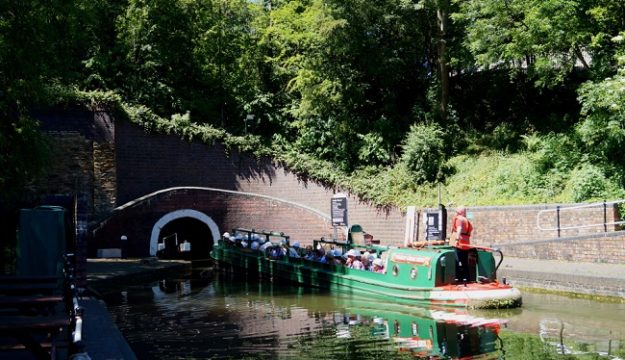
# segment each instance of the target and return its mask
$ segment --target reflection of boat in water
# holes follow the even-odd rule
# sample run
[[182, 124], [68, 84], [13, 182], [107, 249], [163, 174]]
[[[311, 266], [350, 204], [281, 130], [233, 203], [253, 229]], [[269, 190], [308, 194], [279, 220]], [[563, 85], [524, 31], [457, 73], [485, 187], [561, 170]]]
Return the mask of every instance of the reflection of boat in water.
[[[409, 353], [419, 357], [462, 359], [473, 357], [484, 359], [499, 358], [504, 351], [503, 343], [498, 333], [507, 320], [496, 319], [473, 315], [465, 310], [458, 309], [422, 307], [386, 302], [343, 292], [317, 295], [302, 293], [293, 297], [294, 291], [281, 293], [275, 292], [273, 284], [265, 285], [258, 283], [258, 290], [246, 283], [246, 305], [258, 309], [269, 304], [274, 310], [303, 309], [308, 313], [310, 318], [319, 318], [325, 328], [332, 327], [335, 338], [362, 346], [364, 354], [376, 346], [386, 346], [386, 350]], [[226, 292], [232, 291], [230, 282], [221, 282], [217, 287]], [[291, 328], [290, 333], [301, 332]], [[322, 341], [314, 338], [310, 342]], [[296, 290], [301, 291], [301, 287]]]
[[[281, 233], [234, 229], [233, 235], [227, 234], [213, 248], [211, 255], [219, 264], [243, 268], [247, 273], [286, 279], [292, 282], [335, 290], [340, 288], [392, 301], [413, 304], [434, 304], [444, 306], [483, 308], [495, 308], [516, 307], [521, 305], [521, 295], [518, 290], [497, 280], [496, 271], [504, 257], [496, 264], [493, 254], [496, 250], [480, 247], [466, 248], [468, 263], [462, 273], [467, 274], [465, 279], [458, 279], [460, 272], [456, 259], [456, 248], [444, 244], [417, 248], [401, 248], [371, 245], [349, 241], [345, 242], [314, 240], [315, 250], [325, 255], [316, 258], [295, 251], [289, 244], [289, 237]], [[371, 256], [370, 261], [379, 263], [384, 270], [379, 272], [350, 268], [336, 260], [349, 251], [354, 251], [356, 257]], [[331, 257], [333, 261], [326, 261]]]
[[[389, 359], [397, 357], [398, 351], [418, 357], [445, 358], [464, 358], [469, 357], [492, 358], [504, 351], [498, 336], [502, 321], [475, 316], [465, 310], [436, 309], [399, 304], [343, 292], [330, 293], [322, 289], [292, 286], [282, 281], [266, 282], [234, 277], [228, 273], [216, 273], [212, 280], [192, 278], [154, 282], [151, 286], [126, 288], [124, 297], [119, 299], [121, 318], [136, 326], [140, 324], [146, 328], [140, 331], [149, 347], [158, 346], [158, 351], [173, 352], [181, 357], [209, 358], [224, 353], [236, 358], [252, 354], [261, 354], [268, 358], [315, 358], [308, 351], [316, 351], [320, 358], [340, 358], [351, 359], [368, 358]], [[130, 302], [151, 315], [127, 319], [135, 311], [127, 312]], [[158, 343], [154, 338], [162, 338], [166, 333], [167, 341]], [[178, 344], [179, 350], [172, 348], [171, 343]]]
[[373, 327], [378, 335], [392, 340], [401, 352], [409, 352], [417, 356], [433, 358], [463, 358], [480, 356], [480, 358], [497, 358], [503, 351], [503, 343], [499, 336], [501, 322], [496, 319], [486, 319], [440, 311], [431, 312], [432, 317], [420, 317], [397, 313], [382, 312], [372, 316]]
[[354, 296], [339, 296], [334, 298], [336, 307], [345, 309], [341, 328], [337, 328], [337, 337], [351, 337], [352, 330], [358, 327], [368, 327], [373, 338], [390, 340], [399, 351], [410, 353], [416, 356], [432, 358], [465, 358], [478, 356], [482, 359], [497, 358], [504, 352], [503, 342], [499, 336], [499, 331], [506, 321], [499, 319], [491, 319], [473, 315], [463, 310], [436, 309], [401, 305], [390, 306]]

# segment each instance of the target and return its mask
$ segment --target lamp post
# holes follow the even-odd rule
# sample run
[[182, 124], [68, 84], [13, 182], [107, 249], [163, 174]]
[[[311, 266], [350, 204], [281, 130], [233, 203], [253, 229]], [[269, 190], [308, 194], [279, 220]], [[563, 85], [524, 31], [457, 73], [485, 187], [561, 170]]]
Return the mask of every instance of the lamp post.
[[128, 239], [126, 235], [122, 235], [120, 238], [121, 246], [121, 256], [122, 258], [126, 258], [127, 256], [127, 245]]

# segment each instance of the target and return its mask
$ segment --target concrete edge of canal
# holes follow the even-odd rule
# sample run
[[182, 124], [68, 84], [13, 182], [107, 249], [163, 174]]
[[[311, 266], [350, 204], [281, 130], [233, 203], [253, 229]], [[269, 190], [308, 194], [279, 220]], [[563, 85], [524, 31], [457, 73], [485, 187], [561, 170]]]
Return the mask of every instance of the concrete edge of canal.
[[83, 329], [83, 338], [86, 352], [92, 360], [135, 360], [136, 356], [128, 343], [121, 333], [107, 309], [106, 304], [98, 298], [100, 291], [124, 284], [149, 281], [166, 275], [183, 273], [191, 270], [191, 261], [173, 261], [150, 259], [89, 259], [87, 263], [87, 292], [97, 296], [86, 296], [80, 299], [80, 304], [85, 310]]

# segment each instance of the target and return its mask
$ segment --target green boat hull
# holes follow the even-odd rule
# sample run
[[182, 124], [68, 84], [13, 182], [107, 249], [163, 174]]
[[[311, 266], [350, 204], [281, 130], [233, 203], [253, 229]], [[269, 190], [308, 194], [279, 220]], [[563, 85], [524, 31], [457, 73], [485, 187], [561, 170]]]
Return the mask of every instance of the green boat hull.
[[392, 249], [387, 252], [386, 273], [382, 273], [353, 269], [344, 266], [327, 264], [300, 258], [284, 257], [280, 259], [271, 259], [262, 252], [246, 248], [230, 246], [221, 241], [212, 250], [211, 255], [222, 268], [233, 267], [240, 271], [277, 281], [284, 281], [323, 288], [344, 293], [371, 296], [379, 299], [406, 304], [478, 308], [494, 308], [515, 307], [521, 305], [521, 296], [518, 290], [496, 281], [493, 254], [477, 251], [476, 275], [486, 280], [482, 283], [474, 282], [463, 284], [455, 284], [455, 254], [453, 248], [447, 247], [420, 250], [414, 249]]

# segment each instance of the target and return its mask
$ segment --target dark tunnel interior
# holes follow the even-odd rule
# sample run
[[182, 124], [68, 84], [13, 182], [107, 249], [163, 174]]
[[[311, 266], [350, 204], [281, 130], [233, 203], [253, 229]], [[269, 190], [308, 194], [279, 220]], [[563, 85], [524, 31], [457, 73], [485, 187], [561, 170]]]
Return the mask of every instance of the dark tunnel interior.
[[159, 237], [157, 247], [157, 257], [164, 259], [178, 259], [191, 260], [208, 259], [214, 240], [208, 226], [202, 222], [196, 219], [188, 217], [172, 220], [162, 228]]

